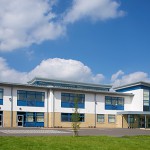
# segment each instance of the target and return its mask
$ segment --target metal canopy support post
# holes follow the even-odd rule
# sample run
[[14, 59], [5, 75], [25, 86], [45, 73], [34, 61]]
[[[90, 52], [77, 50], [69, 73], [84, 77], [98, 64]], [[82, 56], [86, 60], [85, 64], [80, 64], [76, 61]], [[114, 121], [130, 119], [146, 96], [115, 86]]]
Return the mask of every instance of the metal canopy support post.
[[147, 124], [146, 119], [146, 114], [145, 117], [145, 130], [146, 128], [146, 122]]

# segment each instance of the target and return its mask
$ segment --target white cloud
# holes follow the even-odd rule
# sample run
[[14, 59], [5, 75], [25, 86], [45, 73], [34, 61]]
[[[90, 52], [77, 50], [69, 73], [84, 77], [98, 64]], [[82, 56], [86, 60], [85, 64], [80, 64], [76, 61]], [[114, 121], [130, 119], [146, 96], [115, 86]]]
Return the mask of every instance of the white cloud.
[[1, 0], [0, 3], [0, 51], [11, 51], [18, 48], [29, 46], [34, 43], [38, 44], [46, 40], [51, 40], [55, 39], [61, 35], [65, 33], [65, 27], [63, 26], [59, 23], [53, 21], [57, 16], [52, 11], [52, 7], [55, 3], [54, 4], [55, 0], [52, 0], [50, 3], [49, 0]]
[[85, 17], [89, 17], [93, 20], [105, 20], [115, 18], [124, 15], [124, 11], [118, 10], [120, 4], [113, 0], [73, 0], [73, 6], [59, 15], [54, 13], [53, 9], [52, 9], [54, 5], [57, 5], [58, 0], [0, 0], [0, 51], [12, 51], [20, 48], [27, 47], [33, 44], [39, 44], [47, 40], [52, 40], [56, 39], [61, 36], [65, 35], [66, 29], [68, 23], [72, 23], [81, 19]]
[[0, 58], [0, 81], [3, 82], [17, 82], [17, 81], [21, 83], [24, 83], [27, 79], [27, 73], [25, 72], [19, 72], [14, 69], [10, 68], [7, 63], [6, 60], [1, 57]]
[[104, 76], [101, 74], [94, 75], [89, 67], [84, 65], [82, 62], [74, 60], [69, 59], [69, 60], [57, 58], [44, 60], [37, 66], [32, 70], [29, 72], [19, 72], [15, 70], [10, 68], [7, 63], [6, 60], [0, 57], [0, 70], [1, 74], [0, 75], [0, 79], [3, 83], [5, 81], [14, 82], [25, 83], [30, 80], [36, 76], [45, 78], [58, 79], [74, 81], [86, 82], [99, 83], [103, 81], [104, 80]]
[[[118, 72], [115, 74], [121, 75], [122, 75], [119, 79], [119, 75], [117, 79], [117, 75], [115, 79], [114, 77], [113, 83], [113, 87], [117, 87], [118, 86], [127, 84], [140, 81], [150, 81], [148, 74], [144, 72], [136, 72], [126, 75], [124, 75], [124, 73], [120, 71]], [[118, 73], [120, 72], [120, 74]], [[112, 77], [113, 79], [113, 76]]]
[[112, 82], [116, 80], [119, 76], [124, 75], [124, 72], [121, 70], [118, 71], [118, 72], [112, 75], [111, 80]]
[[111, 19], [123, 16], [126, 13], [123, 11], [118, 9], [120, 5], [120, 4], [113, 0], [74, 0], [73, 3], [73, 5], [71, 9], [69, 9], [65, 17], [65, 22], [70, 23], [74, 23], [74, 22], [79, 20], [80, 19], [87, 17], [93, 20], [104, 20]]

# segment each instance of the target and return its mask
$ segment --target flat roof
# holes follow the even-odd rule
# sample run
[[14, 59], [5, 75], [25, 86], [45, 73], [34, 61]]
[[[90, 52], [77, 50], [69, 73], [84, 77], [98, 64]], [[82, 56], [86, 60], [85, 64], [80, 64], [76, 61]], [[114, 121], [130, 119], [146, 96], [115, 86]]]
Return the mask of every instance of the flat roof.
[[90, 89], [74, 88], [60, 87], [56, 87], [48, 86], [48, 87], [36, 85], [28, 84], [13, 83], [5, 82], [0, 82], [0, 86], [4, 86], [15, 87], [24, 87], [29, 88], [27, 87], [42, 89], [49, 90], [47, 89], [57, 90], [72, 91], [84, 92], [88, 93], [86, 92], [93, 93], [97, 93], [109, 95], [124, 96], [133, 96], [133, 94], [129, 93], [114, 92], [106, 91], [99, 91]]
[[71, 81], [61, 80], [51, 79], [43, 78], [35, 77], [35, 78], [28, 82], [28, 84], [33, 85], [40, 85], [48, 87], [48, 86], [57, 87], [61, 87], [76, 88], [90, 89], [99, 90], [106, 90], [108, 91], [111, 87], [112, 89], [112, 85], [102, 84], [94, 84], [90, 83], [78, 82]]
[[119, 90], [132, 87], [137, 86], [141, 86], [142, 85], [143, 86], [150, 87], [150, 82], [140, 81], [138, 82], [136, 82], [124, 85], [113, 88], [115, 90]]

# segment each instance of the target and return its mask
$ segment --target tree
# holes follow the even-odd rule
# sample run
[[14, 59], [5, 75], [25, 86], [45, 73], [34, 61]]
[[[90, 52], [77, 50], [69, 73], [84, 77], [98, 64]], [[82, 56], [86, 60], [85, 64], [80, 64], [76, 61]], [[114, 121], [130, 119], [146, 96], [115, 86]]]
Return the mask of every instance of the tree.
[[78, 132], [79, 132], [80, 124], [80, 114], [78, 112], [78, 98], [75, 98], [74, 101], [74, 113], [72, 115], [72, 122], [73, 136], [75, 137], [79, 135]]

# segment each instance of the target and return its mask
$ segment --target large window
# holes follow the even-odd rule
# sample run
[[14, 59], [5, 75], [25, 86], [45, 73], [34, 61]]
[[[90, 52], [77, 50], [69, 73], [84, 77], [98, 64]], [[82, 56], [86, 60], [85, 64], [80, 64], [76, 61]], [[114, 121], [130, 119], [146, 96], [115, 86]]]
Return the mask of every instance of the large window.
[[105, 109], [108, 110], [124, 110], [124, 98], [123, 97], [119, 97], [105, 96]]
[[97, 122], [104, 123], [104, 120], [105, 122], [104, 114], [97, 114]]
[[143, 111], [150, 111], [150, 93], [149, 95], [150, 91], [148, 90], [144, 90], [143, 93]]
[[61, 93], [61, 107], [70, 108], [74, 108], [75, 107], [75, 103], [77, 100], [78, 108], [84, 108], [85, 106], [85, 95], [84, 94], [80, 94], [68, 93]]
[[17, 92], [17, 105], [20, 106], [29, 106], [40, 107], [44, 107], [44, 105], [45, 93], [43, 92], [27, 91], [19, 90]]
[[128, 123], [134, 123], [134, 115], [129, 114], [128, 117]]
[[115, 123], [116, 122], [116, 118], [115, 115], [108, 115], [108, 122], [111, 123]]
[[42, 112], [17, 112], [18, 117], [19, 116], [23, 116], [23, 126], [26, 127], [44, 127], [44, 113]]
[[0, 105], [3, 105], [3, 89], [0, 89]]
[[[61, 121], [64, 122], [72, 122], [72, 113], [61, 113]], [[84, 114], [79, 114], [79, 122], [84, 122]]]

